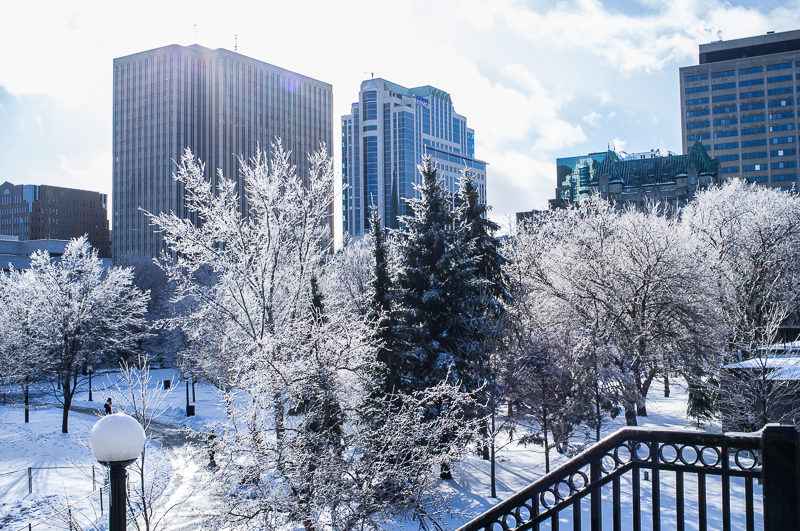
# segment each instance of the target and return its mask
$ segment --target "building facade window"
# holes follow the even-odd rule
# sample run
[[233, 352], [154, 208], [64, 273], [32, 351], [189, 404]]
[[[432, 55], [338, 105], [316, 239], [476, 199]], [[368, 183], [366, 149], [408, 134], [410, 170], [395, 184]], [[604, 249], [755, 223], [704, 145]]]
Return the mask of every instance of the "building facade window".
[[734, 142], [736, 143], [733, 143], [715, 144], [713, 149], [718, 150], [733, 149], [738, 148], [738, 143]]

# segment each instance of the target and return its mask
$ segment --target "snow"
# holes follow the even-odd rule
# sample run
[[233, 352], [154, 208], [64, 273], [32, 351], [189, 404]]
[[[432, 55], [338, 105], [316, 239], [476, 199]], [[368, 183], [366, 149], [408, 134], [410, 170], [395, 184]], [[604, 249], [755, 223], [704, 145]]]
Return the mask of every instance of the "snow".
[[[60, 434], [61, 411], [53, 406], [35, 406], [31, 412], [31, 423], [23, 424], [23, 411], [18, 404], [0, 406], [0, 421], [5, 428], [0, 435], [3, 459], [0, 463], [0, 527], [16, 530], [50, 516], [68, 500], [74, 502], [93, 493], [92, 470], [94, 465], [98, 487], [105, 471], [93, 458], [86, 442], [98, 416], [74, 411], [70, 413], [70, 434]], [[464, 516], [448, 519], [447, 524], [454, 529], [544, 475], [544, 454], [539, 446], [524, 447], [506, 439], [498, 441], [501, 447], [497, 455], [497, 499], [489, 497], [489, 462], [474, 454], [456, 467], [453, 480], [441, 482], [441, 488], [452, 492], [451, 507]], [[188, 457], [185, 453], [169, 451], [170, 466], [161, 473], [165, 482], [161, 499], [166, 507], [173, 507], [167, 529], [192, 529], [198, 527], [203, 513], [210, 508], [202, 487], [211, 472], [204, 461]], [[159, 422], [179, 428], [190, 427], [198, 430], [209, 425], [222, 425], [225, 421], [225, 406], [214, 387], [206, 384], [196, 384], [196, 417], [185, 417], [186, 392], [184, 382], [178, 382], [164, 402]], [[648, 416], [639, 418], [641, 426], [695, 431], [696, 426], [685, 418], [687, 392], [681, 382], [672, 381], [672, 396], [665, 399], [659, 382], [653, 382], [648, 403]], [[661, 472], [662, 529], [675, 528], [675, 477], [673, 473]], [[721, 528], [721, 508], [715, 503], [721, 491], [720, 479], [708, 476], [709, 529]], [[88, 406], [99, 409], [117, 374], [97, 378], [96, 402], [86, 402], [86, 392], [81, 392], [75, 405], [80, 408]], [[696, 482], [686, 475], [686, 499], [687, 530], [697, 525]], [[735, 477], [732, 481], [734, 529], [744, 517], [743, 504], [744, 483]], [[94, 493], [91, 507], [84, 501], [82, 514], [97, 526], [106, 526], [107, 513], [99, 513], [99, 495]], [[652, 517], [648, 510], [652, 482], [642, 480], [642, 519], [647, 530]], [[177, 371], [155, 370], [151, 382], [153, 388], [163, 385], [163, 380], [178, 376]], [[623, 427], [624, 419], [618, 418], [607, 425], [605, 435]], [[551, 465], [553, 469], [566, 462], [567, 457], [551, 452]], [[622, 480], [623, 505], [630, 504], [630, 487]], [[571, 526], [571, 510], [561, 512], [561, 524]], [[28, 467], [33, 467], [33, 494], [28, 493]], [[416, 522], [400, 522], [400, 527], [409, 531], [419, 528]], [[159, 453], [158, 445], [149, 441], [148, 456]], [[588, 503], [582, 503], [584, 525], [588, 524]], [[756, 486], [756, 515], [760, 509], [760, 489]], [[604, 519], [611, 520], [610, 506], [604, 506]], [[717, 426], [703, 425], [704, 430], [719, 431]], [[623, 529], [632, 528], [628, 516]], [[49, 519], [39, 529], [51, 528]]]
[[136, 459], [141, 453], [145, 443], [145, 433], [138, 421], [129, 415], [122, 413], [114, 413], [100, 419], [93, 427], [90, 434], [90, 446], [96, 459], [101, 462], [118, 462]]

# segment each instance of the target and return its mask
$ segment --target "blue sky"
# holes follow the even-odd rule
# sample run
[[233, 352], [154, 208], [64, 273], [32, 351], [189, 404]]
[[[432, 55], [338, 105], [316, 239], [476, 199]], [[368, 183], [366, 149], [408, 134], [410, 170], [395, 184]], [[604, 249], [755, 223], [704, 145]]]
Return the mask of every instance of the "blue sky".
[[[492, 0], [373, 2], [324, 1], [262, 2], [117, 2], [69, 1], [31, 2], [0, 0], [0, 165], [0, 182], [66, 186], [111, 193], [112, 58], [175, 43], [232, 49], [238, 35], [238, 52], [333, 84], [335, 124], [347, 112], [368, 72], [408, 87], [430, 84], [450, 93], [456, 109], [476, 131], [476, 156], [488, 162], [488, 195], [495, 219], [502, 220], [518, 211], [544, 207], [555, 191], [555, 158], [605, 150], [609, 144], [631, 152], [661, 148], [680, 152], [678, 67], [697, 64], [698, 44], [800, 28], [800, 0], [731, 3], [712, 0], [546, 0], [536, 1]], [[341, 131], [334, 129], [334, 143]]]

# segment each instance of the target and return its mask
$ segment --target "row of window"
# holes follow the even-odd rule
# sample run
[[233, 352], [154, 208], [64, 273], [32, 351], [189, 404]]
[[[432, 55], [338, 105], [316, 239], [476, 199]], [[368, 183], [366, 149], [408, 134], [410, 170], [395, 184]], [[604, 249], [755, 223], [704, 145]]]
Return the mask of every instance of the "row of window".
[[[744, 75], [763, 72], [764, 70], [762, 66], [739, 69], [739, 75]], [[786, 63], [776, 64], [767, 66], [767, 71], [771, 71], [792, 68], [792, 63], [788, 62]], [[730, 70], [728, 71], [716, 72], [711, 74], [712, 79], [735, 76], [736, 70]], [[695, 82], [709, 79], [707, 74], [699, 74], [692, 76], [685, 76], [685, 82]], [[797, 62], [797, 67], [800, 68], [800, 61]]]
[[[774, 163], [770, 164], [771, 169], [776, 169], [793, 168], [797, 166], [797, 161], [788, 161], [786, 162], [782, 162]], [[757, 164], [755, 165], [748, 165], [742, 167], [743, 171], [759, 171], [768, 169], [767, 164]]]
[[[784, 124], [769, 127], [769, 132], [789, 131], [794, 130], [794, 124]], [[714, 120], [714, 126], [720, 126], [733, 125], [737, 124], [737, 118]], [[766, 127], [760, 127], [758, 128], [750, 128], [741, 130], [742, 135], [758, 134], [766, 132]], [[687, 129], [705, 128], [710, 126], [710, 122], [705, 121], [703, 122], [696, 122], [687, 124]], [[751, 122], [764, 121], [764, 115], [753, 117], [743, 117], [741, 122]], [[714, 132], [715, 138], [726, 136], [737, 136], [736, 131], [727, 131], [723, 132]]]

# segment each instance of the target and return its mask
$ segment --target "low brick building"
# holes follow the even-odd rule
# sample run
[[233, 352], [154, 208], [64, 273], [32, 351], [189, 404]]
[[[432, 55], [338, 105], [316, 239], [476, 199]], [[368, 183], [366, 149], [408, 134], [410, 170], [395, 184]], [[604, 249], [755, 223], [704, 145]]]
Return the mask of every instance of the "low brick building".
[[19, 241], [42, 240], [67, 240], [87, 234], [92, 246], [98, 250], [99, 258], [111, 258], [111, 246], [107, 207], [107, 195], [97, 192], [43, 185], [15, 185], [6, 181], [0, 187], [0, 235], [16, 237]]

